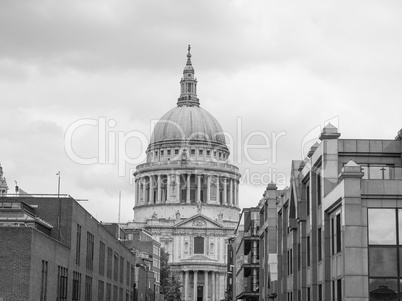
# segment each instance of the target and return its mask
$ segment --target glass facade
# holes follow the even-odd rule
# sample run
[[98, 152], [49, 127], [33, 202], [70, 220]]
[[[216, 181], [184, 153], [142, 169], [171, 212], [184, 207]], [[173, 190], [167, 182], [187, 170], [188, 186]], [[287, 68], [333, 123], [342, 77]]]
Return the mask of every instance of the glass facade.
[[376, 208], [368, 208], [368, 230], [369, 252], [369, 294], [370, 300], [400, 300], [402, 297], [402, 242], [401, 238], [402, 222], [402, 209]]

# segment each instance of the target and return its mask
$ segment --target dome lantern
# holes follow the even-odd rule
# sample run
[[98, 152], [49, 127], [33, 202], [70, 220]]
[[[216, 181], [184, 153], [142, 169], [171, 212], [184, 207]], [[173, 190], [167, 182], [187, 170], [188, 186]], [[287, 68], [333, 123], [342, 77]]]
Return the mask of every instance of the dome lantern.
[[183, 72], [183, 76], [180, 82], [181, 92], [180, 96], [177, 103], [177, 106], [199, 106], [199, 100], [197, 97], [197, 80], [194, 76], [194, 69], [192, 65], [191, 58], [191, 52], [190, 54], [191, 47], [189, 44], [188, 47], [187, 62]]

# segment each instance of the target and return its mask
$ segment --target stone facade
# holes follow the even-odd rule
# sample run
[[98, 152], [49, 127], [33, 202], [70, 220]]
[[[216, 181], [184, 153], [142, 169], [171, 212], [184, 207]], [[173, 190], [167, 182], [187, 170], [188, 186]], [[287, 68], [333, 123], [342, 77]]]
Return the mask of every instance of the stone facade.
[[313, 145], [305, 160], [292, 162], [290, 187], [281, 191], [276, 189], [275, 185], [269, 185], [260, 203], [261, 223], [260, 237], [263, 250], [260, 265], [260, 300], [399, 300], [401, 296], [401, 253], [399, 249], [402, 244], [402, 158], [401, 130], [395, 140], [365, 140], [339, 139], [340, 135], [335, 127], [329, 124], [323, 130], [320, 136], [321, 143]]
[[217, 120], [209, 113], [200, 107], [196, 92], [197, 82], [194, 75], [189, 47], [186, 64], [180, 84], [181, 92], [176, 107], [164, 115], [156, 125], [147, 152], [147, 162], [138, 166], [135, 175], [135, 193], [134, 222], [126, 224], [125, 228], [146, 228], [170, 255], [169, 259], [173, 270], [180, 275], [183, 285], [183, 300], [219, 300], [224, 298], [226, 275], [226, 239], [233, 234], [238, 221], [239, 213], [238, 189], [240, 176], [237, 167], [228, 163], [229, 153], [223, 132]]

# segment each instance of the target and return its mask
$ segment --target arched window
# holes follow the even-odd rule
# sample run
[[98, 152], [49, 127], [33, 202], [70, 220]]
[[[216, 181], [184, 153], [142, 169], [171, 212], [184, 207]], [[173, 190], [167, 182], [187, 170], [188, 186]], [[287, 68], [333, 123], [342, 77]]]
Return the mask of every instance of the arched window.
[[204, 254], [204, 238], [202, 237], [195, 237], [194, 240], [194, 254]]

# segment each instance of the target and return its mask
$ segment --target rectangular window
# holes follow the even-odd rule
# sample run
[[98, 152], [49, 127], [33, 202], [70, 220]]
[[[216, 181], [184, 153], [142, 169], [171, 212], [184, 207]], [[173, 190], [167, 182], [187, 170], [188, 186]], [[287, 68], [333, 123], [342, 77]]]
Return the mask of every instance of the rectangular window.
[[72, 296], [72, 301], [79, 301], [81, 300], [80, 295], [81, 297], [81, 273], [75, 272], [73, 272], [73, 279]]
[[195, 149], [191, 149], [191, 155], [195, 155]]
[[309, 268], [310, 264], [310, 260], [311, 256], [310, 251], [310, 236], [307, 236], [307, 250], [306, 254], [307, 258], [307, 265]]
[[111, 284], [109, 283], [107, 283], [106, 288], [106, 301], [111, 301], [112, 299], [112, 293]]
[[104, 301], [104, 282], [100, 280], [98, 280], [98, 301]]
[[293, 252], [291, 248], [289, 251], [289, 274], [292, 274], [293, 272], [293, 261], [292, 263]]
[[318, 301], [322, 301], [323, 300], [322, 298], [323, 294], [322, 289], [322, 284], [319, 284], [318, 287]]
[[340, 214], [337, 214], [336, 217], [336, 247], [337, 253], [341, 252], [341, 219]]
[[164, 150], [160, 150], [160, 156], [164, 156]]
[[333, 217], [331, 220], [331, 251], [332, 249], [331, 254], [334, 255], [335, 253], [335, 222]]
[[113, 301], [117, 301], [118, 299], [118, 287], [115, 285], [113, 285]]
[[317, 175], [317, 206], [320, 206], [321, 204], [321, 177], [318, 173]]
[[118, 271], [119, 267], [119, 256], [116, 252], [114, 255], [114, 280], [117, 281], [118, 281], [118, 277], [119, 273]]
[[99, 250], [99, 274], [103, 276], [105, 272], [105, 245], [104, 243], [100, 241]]
[[210, 156], [210, 150], [207, 150], [206, 153], [207, 156]]
[[342, 301], [342, 281], [343, 280], [339, 279], [337, 281], [337, 301]]
[[68, 275], [68, 269], [61, 266], [58, 266], [57, 283], [57, 300], [60, 301], [67, 300], [67, 295]]
[[86, 268], [90, 270], [93, 270], [94, 249], [94, 235], [93, 235], [89, 232], [87, 232], [87, 243], [86, 262]]
[[306, 213], [308, 217], [310, 214], [310, 188], [308, 184], [306, 187]]
[[124, 296], [123, 293], [123, 289], [121, 286], [119, 289], [119, 301], [125, 301], [123, 300]]
[[307, 289], [307, 301], [311, 301], [311, 290], [309, 286]]
[[322, 259], [322, 230], [320, 227], [317, 232], [317, 239], [318, 255], [318, 261], [321, 261]]
[[214, 156], [215, 158], [216, 156], [216, 152], [215, 150], [213, 154]]
[[300, 244], [301, 243], [297, 244], [297, 264], [298, 266], [297, 267], [299, 271], [301, 267], [301, 251], [300, 247], [301, 248]]
[[127, 260], [126, 267], [126, 285], [129, 286], [130, 286], [130, 264]]
[[111, 279], [112, 277], [112, 267], [113, 253], [112, 249], [108, 247], [107, 258], [107, 278]]
[[76, 264], [79, 265], [80, 265], [80, 258], [81, 240], [81, 227], [78, 223], [77, 225], [76, 240]]
[[124, 259], [121, 255], [120, 257], [120, 283], [123, 283], [124, 279]]
[[169, 150], [171, 149], [167, 150], [167, 155], [170, 156], [171, 154], [171, 150]]
[[179, 154], [179, 150], [177, 149], [175, 149], [175, 155]]
[[46, 301], [47, 299], [47, 290], [48, 272], [48, 262], [43, 260], [42, 259], [42, 263], [41, 282], [41, 294], [40, 301]]
[[92, 301], [92, 277], [88, 276], [86, 276], [85, 279], [85, 301]]
[[203, 154], [203, 150], [200, 149], [199, 152], [199, 156], [202, 156]]
[[195, 237], [194, 240], [194, 254], [204, 254], [204, 238], [202, 237]]

